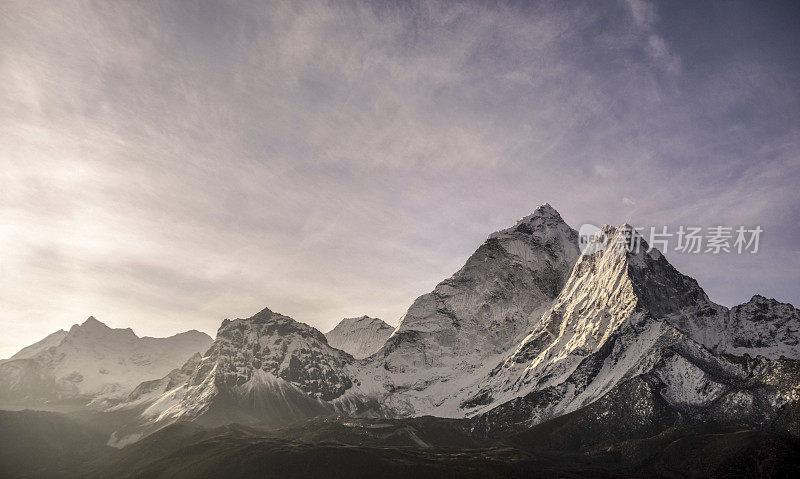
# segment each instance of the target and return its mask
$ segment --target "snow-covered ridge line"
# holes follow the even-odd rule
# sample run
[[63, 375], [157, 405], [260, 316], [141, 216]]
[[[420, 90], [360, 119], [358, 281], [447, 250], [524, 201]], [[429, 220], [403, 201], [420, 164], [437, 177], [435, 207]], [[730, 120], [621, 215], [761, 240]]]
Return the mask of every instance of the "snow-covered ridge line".
[[357, 359], [363, 359], [377, 352], [396, 329], [379, 319], [366, 316], [355, 318], [344, 318], [330, 331], [325, 334], [328, 342], [331, 346], [349, 353]]
[[[250, 318], [224, 322], [214, 344], [200, 361], [144, 389], [123, 408], [146, 408], [139, 426], [141, 432], [181, 418], [208, 422], [243, 421], [277, 423], [323, 414], [402, 417], [430, 415], [474, 420], [475, 430], [485, 433], [537, 423], [616, 396], [658, 405], [685, 416], [758, 425], [775, 418], [779, 408], [800, 397], [800, 371], [797, 342], [798, 310], [761, 297], [729, 310], [710, 301], [695, 280], [678, 272], [657, 250], [648, 251], [643, 239], [640, 251], [611, 248], [579, 254], [577, 234], [550, 205], [543, 205], [511, 227], [489, 235], [460, 270], [414, 301], [395, 330], [374, 318], [349, 318], [325, 335], [286, 316], [265, 310]], [[375, 353], [359, 360], [337, 348], [336, 329], [352, 334], [371, 327], [390, 335]], [[603, 228], [612, 239], [638, 232], [625, 225]]]
[[57, 346], [64, 338], [68, 334], [66, 330], [61, 329], [49, 335], [37, 342], [23, 348], [8, 359], [21, 359], [33, 357], [40, 352], [54, 346]]
[[139, 337], [129, 328], [111, 328], [91, 316], [85, 322], [72, 326], [68, 332], [58, 332], [21, 351], [13, 358], [0, 363], [0, 402], [21, 402], [32, 405], [42, 402], [53, 402], [72, 400], [90, 401], [98, 406], [115, 402], [125, 398], [131, 390], [143, 381], [160, 378], [173, 369], [181, 366], [192, 354], [205, 352], [213, 341], [208, 335], [194, 330], [188, 331], [164, 338]]

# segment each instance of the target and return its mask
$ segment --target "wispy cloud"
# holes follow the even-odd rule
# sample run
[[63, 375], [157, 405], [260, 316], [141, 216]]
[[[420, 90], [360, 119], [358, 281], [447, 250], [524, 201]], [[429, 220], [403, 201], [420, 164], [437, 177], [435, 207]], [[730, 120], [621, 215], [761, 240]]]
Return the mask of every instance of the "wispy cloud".
[[[797, 237], [798, 97], [796, 65], [715, 42], [714, 31], [733, 25], [711, 25], [690, 44], [675, 36], [675, 16], [648, 1], [526, 4], [421, 2], [403, 6], [377, 2], [22, 2], [6, 2], [0, 19], [0, 203], [0, 297], [1, 355], [89, 315], [148, 334], [167, 334], [191, 327], [213, 332], [223, 317], [249, 315], [265, 305], [326, 330], [341, 317], [367, 313], [394, 322], [414, 298], [457, 269], [485, 236], [548, 200], [571, 222], [763, 223], [766, 231], [764, 254], [731, 262], [674, 260], [708, 289], [712, 297], [730, 304], [757, 291], [798, 303]], [[772, 45], [784, 40], [766, 37], [753, 39]]]

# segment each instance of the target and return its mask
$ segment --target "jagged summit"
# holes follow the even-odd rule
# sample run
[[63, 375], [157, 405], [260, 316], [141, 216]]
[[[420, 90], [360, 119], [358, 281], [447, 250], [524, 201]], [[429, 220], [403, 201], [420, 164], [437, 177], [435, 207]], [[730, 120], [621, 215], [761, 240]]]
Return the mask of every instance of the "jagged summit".
[[266, 308], [250, 318], [230, 321], [219, 329], [214, 345], [210, 349], [207, 359], [223, 366], [224, 376], [218, 376], [217, 381], [221, 378], [227, 383], [241, 384], [250, 380], [254, 371], [260, 369], [291, 382], [312, 394], [329, 399], [340, 395], [350, 386], [343, 376], [337, 378], [337, 369], [354, 360], [351, 356], [330, 346], [322, 333], [311, 326]]
[[264, 308], [252, 316], [250, 319], [262, 319], [260, 318], [268, 319], [274, 317], [276, 313], [267, 307], [264, 307]]
[[372, 325], [381, 329], [389, 329], [394, 330], [395, 328], [379, 318], [374, 318], [367, 315], [365, 315], [358, 317], [344, 318], [332, 329], [325, 335], [342, 328], [359, 328]]
[[780, 305], [784, 305], [792, 308], [796, 308], [790, 303], [784, 303], [773, 298], [769, 298], [759, 294], [755, 294], [746, 304], [759, 304]]
[[[577, 232], [567, 225], [550, 205], [546, 204], [540, 206], [530, 215], [518, 221], [515, 226], [491, 234], [467, 261], [465, 265], [450, 278], [441, 282], [431, 294], [439, 298], [446, 300], [464, 290], [475, 288], [477, 293], [486, 297], [469, 299], [467, 304], [453, 304], [458, 309], [472, 306], [481, 307], [480, 299], [489, 300], [492, 296], [501, 295], [499, 289], [525, 289], [521, 294], [532, 296], [540, 301], [553, 299], [565, 282], [578, 255], [577, 242]], [[413, 304], [398, 326], [398, 332], [423, 326], [416, 314], [416, 309]], [[516, 265], [522, 266], [521, 277], [515, 278], [513, 272], [509, 278], [507, 271], [516, 269]], [[415, 306], [428, 296], [424, 295], [415, 301]], [[452, 321], [446, 319], [438, 322], [446, 324]], [[514, 284], [508, 284], [511, 279], [516, 280]], [[487, 305], [493, 301], [484, 301]], [[465, 310], [465, 315], [471, 314]]]
[[618, 228], [610, 228], [606, 230], [610, 239], [606, 251], [606, 261], [616, 256], [616, 261], [624, 261], [628, 267], [625, 272], [633, 290], [638, 311], [647, 311], [657, 318], [678, 312], [686, 308], [702, 308], [710, 304], [710, 300], [704, 291], [694, 279], [682, 274], [669, 263], [665, 256], [655, 248], [650, 249], [648, 243], [631, 225], [624, 224]]
[[250, 329], [255, 325], [262, 329], [268, 334], [275, 334], [282, 335], [297, 334], [306, 338], [311, 338], [316, 341], [326, 343], [326, 339], [322, 333], [316, 329], [305, 323], [297, 321], [289, 316], [274, 312], [268, 308], [265, 308], [248, 318], [241, 318], [232, 320], [228, 319], [224, 321], [217, 333], [218, 338], [221, 334], [234, 330], [238, 330], [245, 331]]
[[[605, 226], [603, 230], [609, 240], [605, 249], [582, 254], [575, 266], [569, 280], [539, 325], [515, 353], [515, 362], [522, 362], [539, 354], [539, 349], [546, 345], [550, 353], [560, 357], [569, 355], [576, 351], [592, 351], [617, 331], [625, 321], [637, 314], [647, 314], [652, 317], [661, 317], [689, 308], [693, 310], [708, 303], [708, 298], [694, 280], [681, 274], [656, 250], [647, 251], [648, 245], [629, 224], [616, 228]], [[548, 337], [557, 336], [557, 341], [548, 344]], [[564, 348], [555, 353], [556, 348]]]
[[[268, 320], [272, 318], [277, 314], [267, 307], [265, 307], [253, 315], [247, 318], [239, 318], [233, 319], [227, 318], [223, 319], [221, 324], [220, 329], [229, 323], [234, 321], [251, 320]], [[277, 316], [281, 316], [279, 313]]]
[[532, 213], [518, 220], [516, 224], [518, 224], [526, 222], [530, 222], [536, 219], [548, 219], [546, 218], [560, 219], [561, 217], [560, 213], [553, 207], [548, 203], [544, 203], [537, 206]]
[[669, 316], [668, 320], [678, 328], [690, 335], [696, 341], [716, 352], [740, 355], [761, 356], [772, 359], [784, 357], [800, 360], [800, 311], [792, 305], [756, 294], [750, 301], [730, 309], [712, 304], [699, 310], [694, 314], [681, 314]]
[[113, 329], [104, 323], [98, 320], [94, 316], [90, 316], [82, 323], [73, 325], [72, 328], [97, 329]]
[[544, 234], [552, 237], [559, 233], [569, 235], [571, 235], [570, 231], [574, 231], [564, 221], [558, 212], [548, 203], [539, 206], [530, 214], [518, 220], [514, 226], [493, 233], [488, 236], [489, 239], [495, 238], [500, 239], [509, 236], [525, 236], [532, 235], [536, 236]]
[[74, 324], [70, 329], [64, 341], [69, 342], [79, 340], [78, 338], [84, 338], [80, 340], [90, 340], [89, 338], [93, 338], [97, 341], [113, 338], [124, 341], [135, 341], [140, 339], [131, 328], [113, 328], [98, 320], [94, 316], [90, 316], [82, 324]]

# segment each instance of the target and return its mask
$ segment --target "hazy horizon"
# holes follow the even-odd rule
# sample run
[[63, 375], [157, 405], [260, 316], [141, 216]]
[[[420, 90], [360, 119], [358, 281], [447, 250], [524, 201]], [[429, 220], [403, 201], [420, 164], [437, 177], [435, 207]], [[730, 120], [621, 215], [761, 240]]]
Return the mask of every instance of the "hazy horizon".
[[343, 317], [374, 316], [394, 325], [416, 298], [456, 271], [491, 232], [511, 226], [541, 203], [551, 203], [571, 227], [592, 224], [760, 226], [764, 229], [758, 254], [691, 255], [665, 252], [677, 270], [696, 279], [713, 301], [731, 307], [758, 294], [800, 306], [800, 154], [800, 65], [797, 3], [733, 2], [697, 5], [632, 0], [600, 4], [593, 2], [524, 4], [420, 2], [405, 6], [376, 2], [113, 3], [8, 1], [0, 14], [0, 175], [1, 357], [92, 316], [114, 328], [130, 327], [140, 336], [167, 336], [194, 328], [213, 336], [223, 318], [248, 317], [266, 307], [327, 332]]

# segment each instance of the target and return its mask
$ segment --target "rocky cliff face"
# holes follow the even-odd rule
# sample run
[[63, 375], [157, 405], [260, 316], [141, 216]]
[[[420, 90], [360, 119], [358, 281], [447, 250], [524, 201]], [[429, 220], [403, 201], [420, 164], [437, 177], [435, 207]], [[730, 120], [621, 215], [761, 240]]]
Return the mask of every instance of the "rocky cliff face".
[[[333, 412], [330, 402], [341, 396], [353, 385], [350, 367], [355, 360], [352, 356], [329, 345], [324, 335], [314, 328], [277, 313], [265, 309], [250, 318], [224, 321], [213, 344], [202, 358], [194, 358], [165, 378], [140, 385], [125, 403], [115, 409], [141, 409], [142, 427], [132, 429], [134, 437], [161, 425], [178, 420], [195, 420], [208, 424], [222, 424], [232, 422], [283, 424], [291, 421]], [[117, 444], [121, 445], [131, 440], [118, 433]]]
[[724, 329], [728, 333], [716, 348], [735, 354], [761, 355], [773, 359], [783, 356], [794, 359], [800, 359], [800, 311], [789, 304], [781, 303], [775, 300], [756, 295], [747, 303], [732, 308], [728, 316]]
[[[228, 387], [240, 386], [251, 380], [255, 371], [261, 370], [277, 378], [290, 382], [308, 395], [328, 401], [340, 396], [353, 384], [343, 369], [354, 361], [351, 356], [328, 345], [325, 336], [316, 329], [265, 308], [253, 317], [224, 322], [218, 333], [218, 337], [208, 356], [217, 368], [217, 384]], [[208, 367], [207, 360], [202, 367]]]
[[668, 320], [678, 328], [690, 335], [694, 340], [716, 352], [738, 355], [763, 356], [775, 360], [783, 356], [796, 360], [800, 359], [800, 335], [800, 311], [789, 304], [782, 303], [756, 295], [747, 303], [728, 309], [718, 305], [707, 305], [687, 314], [680, 314], [669, 316]]

